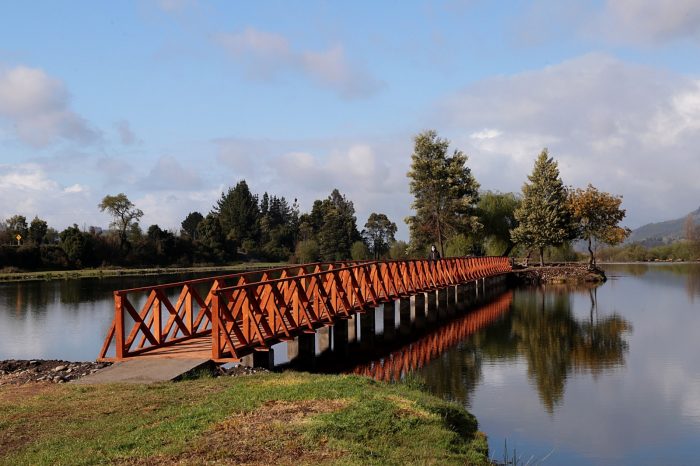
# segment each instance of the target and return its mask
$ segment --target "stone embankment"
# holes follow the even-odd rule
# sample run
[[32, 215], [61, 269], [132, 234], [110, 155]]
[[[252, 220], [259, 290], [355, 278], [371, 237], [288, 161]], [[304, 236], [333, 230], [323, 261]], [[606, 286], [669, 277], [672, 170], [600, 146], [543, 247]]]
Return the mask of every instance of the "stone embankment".
[[593, 284], [606, 282], [607, 278], [603, 270], [596, 268], [589, 268], [587, 264], [549, 264], [544, 266], [514, 267], [513, 272], [513, 276], [516, 282], [522, 284], [534, 285], [545, 284]]

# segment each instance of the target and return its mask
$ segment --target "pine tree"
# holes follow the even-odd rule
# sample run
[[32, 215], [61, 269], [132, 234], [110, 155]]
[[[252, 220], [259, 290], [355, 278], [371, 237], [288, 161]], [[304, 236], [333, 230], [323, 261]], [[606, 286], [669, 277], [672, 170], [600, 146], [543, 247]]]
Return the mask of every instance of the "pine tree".
[[522, 202], [515, 212], [515, 217], [519, 224], [511, 232], [512, 240], [516, 243], [522, 244], [529, 249], [537, 247], [540, 257], [540, 265], [544, 264], [544, 249], [549, 246], [558, 246], [574, 236], [570, 211], [567, 204], [567, 191], [561, 180], [557, 162], [549, 156], [547, 149], [544, 149], [537, 158], [532, 174], [528, 176], [529, 183], [525, 183], [522, 188], [523, 196]]
[[213, 211], [217, 215], [225, 237], [239, 246], [245, 241], [252, 241], [257, 243], [258, 237], [258, 224], [260, 212], [258, 204], [258, 198], [251, 193], [245, 180], [241, 180], [234, 188], [229, 188], [228, 192], [222, 195]]
[[468, 157], [462, 152], [456, 149], [451, 157], [447, 155], [449, 141], [438, 137], [436, 131], [428, 130], [416, 136], [411, 168], [407, 175], [410, 179], [410, 191], [415, 197], [412, 207], [417, 212], [406, 220], [409, 225], [412, 245], [419, 250], [436, 241], [444, 258], [444, 241], [455, 234], [473, 234], [481, 227], [475, 215], [475, 206], [479, 199], [479, 185], [466, 165]]

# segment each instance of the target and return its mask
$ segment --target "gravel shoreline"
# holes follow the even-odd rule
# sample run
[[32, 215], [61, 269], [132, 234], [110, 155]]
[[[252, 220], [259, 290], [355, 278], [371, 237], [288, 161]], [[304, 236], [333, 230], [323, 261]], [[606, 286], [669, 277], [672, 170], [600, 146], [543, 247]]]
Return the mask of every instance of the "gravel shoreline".
[[86, 362], [74, 362], [59, 360], [8, 360], [0, 361], [0, 385], [15, 385], [35, 382], [58, 383], [65, 383], [82, 377], [95, 372], [110, 365], [110, 363]]
[[[0, 361], [0, 386], [7, 385], [19, 385], [31, 383], [64, 383], [72, 381], [96, 372], [112, 364], [107, 362], [73, 362], [61, 360], [37, 360], [8, 360]], [[230, 367], [219, 366], [211, 375], [216, 377], [221, 376], [243, 376], [269, 371], [262, 368], [253, 368], [241, 365]]]

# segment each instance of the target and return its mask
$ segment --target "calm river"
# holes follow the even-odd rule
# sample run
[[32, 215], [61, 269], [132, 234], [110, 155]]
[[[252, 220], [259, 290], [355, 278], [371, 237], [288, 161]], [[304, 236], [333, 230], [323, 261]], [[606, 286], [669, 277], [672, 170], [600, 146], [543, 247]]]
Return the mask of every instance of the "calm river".
[[[513, 289], [510, 309], [489, 319], [485, 327], [451, 347], [416, 372], [432, 392], [465, 405], [479, 419], [480, 429], [488, 434], [493, 458], [502, 460], [506, 443], [510, 459], [515, 451], [519, 464], [651, 464], [677, 465], [700, 464], [700, 264], [606, 265], [609, 281], [596, 289], [551, 287]], [[189, 277], [170, 275], [166, 277], [141, 277], [50, 281], [0, 284], [0, 358], [94, 360], [113, 316], [112, 290], [183, 279]], [[415, 342], [423, 341], [439, 331], [425, 324]], [[347, 367], [347, 354], [330, 357], [345, 358], [342, 366]]]

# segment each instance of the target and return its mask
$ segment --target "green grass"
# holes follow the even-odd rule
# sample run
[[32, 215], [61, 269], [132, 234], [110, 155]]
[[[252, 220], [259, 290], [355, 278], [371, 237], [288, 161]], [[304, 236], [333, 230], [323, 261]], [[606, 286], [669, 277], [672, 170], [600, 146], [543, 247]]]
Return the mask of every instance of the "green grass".
[[77, 386], [67, 385], [0, 387], [0, 464], [72, 464], [117, 463], [140, 464], [262, 463], [275, 464], [489, 464], [486, 438], [477, 431], [476, 420], [462, 408], [405, 385], [389, 385], [354, 376], [330, 376], [293, 373], [277, 374], [272, 373], [241, 377], [208, 378], [147, 386], [139, 385]]
[[0, 282], [38, 280], [66, 279], [83, 278], [99, 278], [121, 276], [155, 275], [211, 272], [219, 274], [223, 272], [239, 272], [254, 269], [278, 267], [286, 265], [286, 263], [274, 262], [256, 262], [254, 263], [244, 263], [232, 265], [189, 267], [132, 268], [107, 268], [54, 271], [46, 271], [24, 272], [20, 271], [0, 272]]

